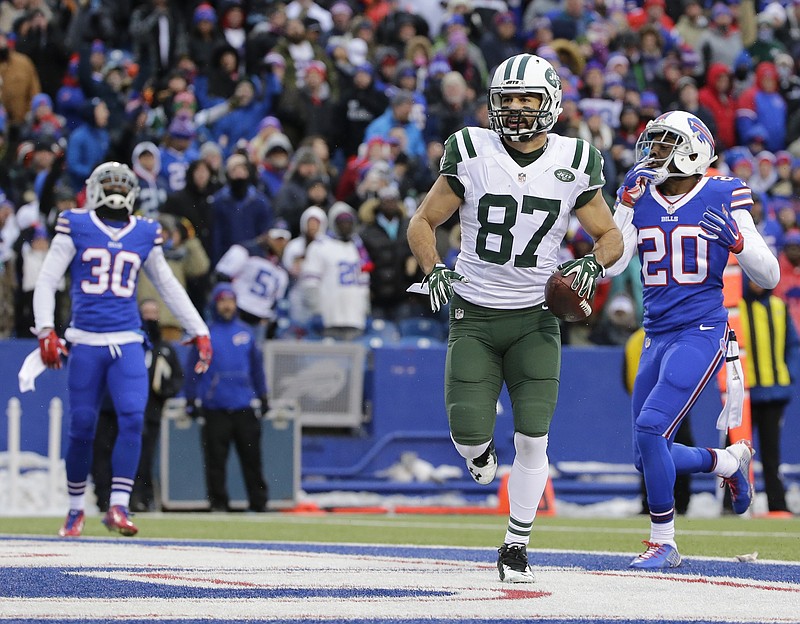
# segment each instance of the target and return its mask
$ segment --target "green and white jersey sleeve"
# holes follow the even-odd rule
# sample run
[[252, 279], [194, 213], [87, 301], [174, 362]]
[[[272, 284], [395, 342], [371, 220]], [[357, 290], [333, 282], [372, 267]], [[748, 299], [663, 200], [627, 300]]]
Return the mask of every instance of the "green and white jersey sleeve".
[[597, 149], [582, 140], [549, 134], [547, 146], [542, 154], [530, 164], [522, 166], [509, 155], [497, 134], [490, 130], [466, 127], [447, 138], [439, 172], [448, 178], [454, 191], [463, 198], [460, 215], [462, 242], [455, 270], [469, 278], [469, 283], [456, 282], [455, 292], [474, 304], [497, 309], [518, 309], [541, 304], [544, 300], [544, 284], [557, 265], [559, 248], [568, 228], [571, 212], [585, 204], [604, 183], [602, 172], [603, 160]]

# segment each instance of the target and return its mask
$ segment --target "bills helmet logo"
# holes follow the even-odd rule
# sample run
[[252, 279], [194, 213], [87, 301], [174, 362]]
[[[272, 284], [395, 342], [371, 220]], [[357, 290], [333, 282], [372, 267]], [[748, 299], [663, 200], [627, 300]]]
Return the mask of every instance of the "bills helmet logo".
[[696, 135], [698, 139], [701, 143], [707, 143], [713, 150], [715, 146], [714, 138], [708, 129], [702, 121], [694, 117], [690, 117], [688, 120], [688, 124], [690, 128]]

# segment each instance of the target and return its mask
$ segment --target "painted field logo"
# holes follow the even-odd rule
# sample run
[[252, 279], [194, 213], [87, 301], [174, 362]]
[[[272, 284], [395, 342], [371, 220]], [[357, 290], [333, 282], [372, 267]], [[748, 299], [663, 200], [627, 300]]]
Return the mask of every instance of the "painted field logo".
[[575, 180], [575, 175], [571, 171], [564, 169], [559, 169], [554, 172], [554, 176], [559, 180], [563, 182], [571, 182]]

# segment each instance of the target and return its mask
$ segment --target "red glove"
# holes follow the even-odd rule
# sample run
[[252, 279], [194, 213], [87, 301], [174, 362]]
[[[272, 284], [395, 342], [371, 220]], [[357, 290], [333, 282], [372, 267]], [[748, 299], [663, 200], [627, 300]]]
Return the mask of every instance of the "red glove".
[[211, 362], [213, 352], [209, 336], [202, 335], [204, 336], [196, 336], [184, 344], [194, 344], [198, 351], [198, 360], [194, 368], [195, 373], [202, 374], [207, 371]]
[[60, 339], [55, 330], [51, 328], [40, 333], [39, 338], [39, 344], [41, 357], [43, 362], [47, 368], [56, 369], [62, 369], [62, 364], [61, 355], [68, 356], [68, 351], [64, 343]]

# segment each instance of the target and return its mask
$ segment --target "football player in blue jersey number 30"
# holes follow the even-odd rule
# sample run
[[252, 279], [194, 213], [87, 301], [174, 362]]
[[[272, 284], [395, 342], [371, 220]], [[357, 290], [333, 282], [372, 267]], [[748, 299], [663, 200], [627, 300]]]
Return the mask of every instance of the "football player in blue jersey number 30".
[[[627, 263], [637, 249], [642, 267], [645, 341], [632, 396], [635, 463], [644, 476], [651, 519], [651, 533], [644, 552], [631, 562], [632, 568], [657, 569], [676, 567], [682, 562], [675, 543], [673, 491], [676, 473], [714, 472], [730, 487], [734, 512], [745, 513], [752, 502], [753, 488], [748, 475], [753, 446], [745, 439], [724, 449], [688, 447], [673, 443], [675, 433], [695, 400], [726, 358], [729, 338], [727, 311], [723, 304], [723, 272], [732, 252], [749, 278], [765, 289], [773, 289], [779, 281], [779, 264], [754, 226], [749, 210], [753, 203], [751, 190], [738, 178], [704, 175], [716, 157], [713, 136], [696, 116], [675, 110], [650, 121], [636, 144], [636, 163], [619, 191], [615, 219], [623, 234], [625, 250], [623, 256], [609, 272]], [[737, 424], [736, 414], [728, 423], [717, 421], [720, 430]]]
[[129, 499], [139, 460], [144, 411], [148, 396], [148, 378], [136, 293], [139, 271], [144, 270], [198, 348], [199, 356], [195, 371], [206, 372], [212, 356], [208, 328], [173, 274], [163, 255], [161, 227], [156, 221], [131, 216], [139, 188], [137, 178], [127, 165], [107, 161], [96, 168], [87, 181], [87, 209], [66, 211], [59, 216], [53, 240], [34, 290], [34, 316], [42, 360], [48, 368], [61, 368], [66, 349], [54, 330], [55, 291], [59, 281], [69, 269], [71, 280], [72, 319], [64, 336], [71, 345], [67, 368], [70, 406], [69, 443], [65, 460], [70, 510], [60, 536], [80, 536], [84, 522], [84, 495], [91, 463], [93, 440], [100, 402], [107, 390], [112, 400], [118, 419], [119, 431], [112, 454], [112, 489], [109, 509], [103, 520], [108, 529], [126, 535], [134, 535], [137, 531], [128, 514]]

